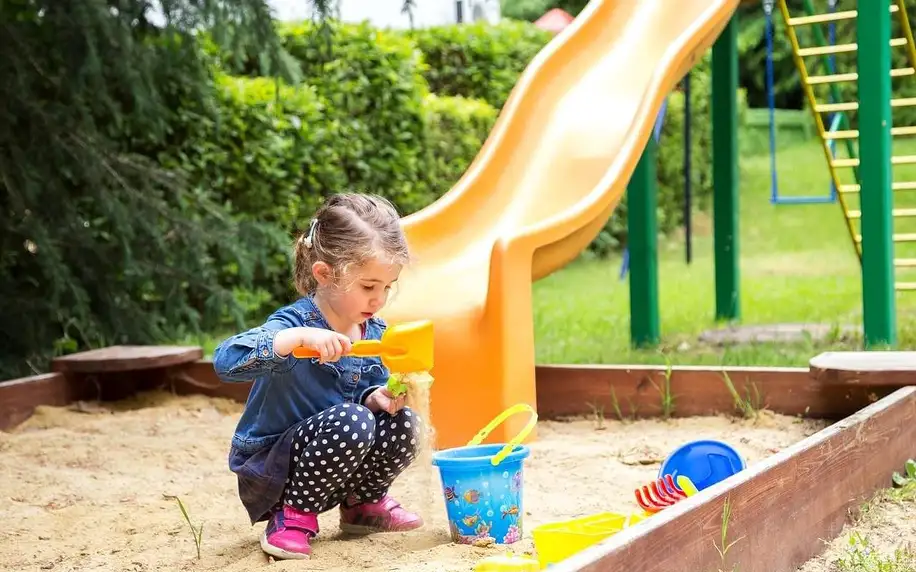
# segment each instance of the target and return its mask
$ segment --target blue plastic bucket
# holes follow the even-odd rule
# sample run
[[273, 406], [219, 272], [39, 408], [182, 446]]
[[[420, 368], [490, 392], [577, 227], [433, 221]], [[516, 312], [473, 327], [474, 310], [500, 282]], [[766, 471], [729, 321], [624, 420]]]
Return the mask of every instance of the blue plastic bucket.
[[[520, 403], [504, 411], [465, 446], [434, 452], [432, 462], [439, 469], [452, 541], [461, 544], [511, 544], [522, 539], [523, 528], [523, 462], [530, 454], [530, 449], [520, 443], [532, 430], [537, 421], [537, 415], [531, 407]], [[522, 431], [507, 444], [479, 444], [499, 424], [512, 414], [523, 411], [530, 412], [531, 419]]]

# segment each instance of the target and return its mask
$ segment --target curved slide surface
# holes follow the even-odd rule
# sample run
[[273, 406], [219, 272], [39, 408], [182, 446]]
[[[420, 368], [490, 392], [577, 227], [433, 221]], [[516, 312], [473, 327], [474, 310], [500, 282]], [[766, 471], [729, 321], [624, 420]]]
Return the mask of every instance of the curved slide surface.
[[[734, 12], [740, 0], [592, 0], [575, 21], [541, 50], [521, 76], [482, 149], [457, 184], [434, 203], [402, 220], [417, 261], [401, 275], [400, 284], [382, 315], [389, 323], [431, 318], [435, 331], [435, 356], [432, 413], [439, 448], [463, 445], [505, 408], [523, 401], [535, 406], [535, 359], [531, 283], [570, 263], [594, 239], [618, 203], [645, 146], [664, 98], [716, 39]], [[508, 442], [528, 419], [510, 417], [487, 441]]]

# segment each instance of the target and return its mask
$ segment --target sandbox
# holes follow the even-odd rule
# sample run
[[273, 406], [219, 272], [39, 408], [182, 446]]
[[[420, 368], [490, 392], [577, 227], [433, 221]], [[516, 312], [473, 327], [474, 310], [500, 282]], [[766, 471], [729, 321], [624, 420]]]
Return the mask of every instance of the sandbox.
[[[901, 386], [913, 379], [898, 373], [837, 374], [828, 368], [758, 369], [653, 368], [544, 366], [538, 368], [539, 433], [525, 466], [524, 539], [508, 548], [517, 553], [533, 550], [531, 530], [540, 524], [606, 511], [637, 512], [632, 490], [655, 477], [662, 458], [681, 442], [704, 437], [722, 439], [736, 447], [747, 460], [748, 469], [555, 566], [554, 570], [651, 570], [692, 569], [791, 570], [824, 550], [823, 541], [839, 534], [849, 510], [889, 482], [890, 474], [914, 453], [916, 389]], [[256, 542], [263, 525], [250, 526], [237, 499], [235, 479], [226, 467], [226, 451], [247, 387], [216, 384], [211, 365], [191, 352], [182, 363], [153, 364], [138, 371], [125, 364], [94, 373], [67, 366], [40, 377], [0, 383], [0, 420], [9, 433], [0, 434], [3, 497], [9, 499], [0, 560], [6, 568], [20, 570], [247, 570], [268, 565]], [[426, 465], [416, 465], [394, 484], [393, 494], [426, 517], [427, 526], [417, 532], [352, 539], [339, 535], [334, 510], [321, 516], [322, 530], [312, 562], [274, 562], [277, 569], [440, 571], [470, 571], [481, 558], [503, 552], [507, 548], [463, 546], [451, 543], [439, 481]], [[200, 559], [175, 497], [187, 506], [193, 525], [204, 524]], [[729, 506], [728, 541], [739, 539], [722, 559], [717, 550], [726, 498]]]

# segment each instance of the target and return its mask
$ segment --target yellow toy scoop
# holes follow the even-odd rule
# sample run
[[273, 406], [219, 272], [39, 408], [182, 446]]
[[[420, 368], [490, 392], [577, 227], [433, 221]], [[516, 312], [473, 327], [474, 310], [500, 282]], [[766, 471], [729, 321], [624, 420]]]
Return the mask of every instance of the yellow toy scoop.
[[[379, 356], [384, 364], [391, 372], [402, 373], [411, 373], [431, 370], [433, 366], [433, 325], [431, 321], [423, 320], [388, 326], [380, 340], [361, 340], [352, 344], [352, 350], [345, 355], [359, 357]], [[301, 346], [293, 349], [292, 355], [297, 358], [321, 357], [317, 350]]]

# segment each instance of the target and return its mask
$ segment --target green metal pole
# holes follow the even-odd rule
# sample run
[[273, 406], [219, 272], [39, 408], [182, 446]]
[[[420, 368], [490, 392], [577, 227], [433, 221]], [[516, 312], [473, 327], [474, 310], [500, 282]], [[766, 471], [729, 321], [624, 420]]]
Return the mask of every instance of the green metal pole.
[[738, 121], [737, 91], [738, 87], [738, 55], [737, 42], [738, 26], [737, 17], [733, 17], [712, 47], [712, 103], [713, 183], [715, 292], [717, 320], [730, 320], [740, 318], [739, 281], [739, 245], [738, 222], [739, 218]]
[[893, 229], [892, 208], [891, 128], [892, 124], [891, 105], [890, 0], [870, 0], [858, 3], [857, 9], [859, 121], [860, 141], [862, 265], [864, 332], [866, 347], [896, 344]]
[[655, 346], [660, 340], [657, 257], [657, 144], [651, 136], [628, 184], [628, 229], [630, 308], [631, 342], [634, 347]]

